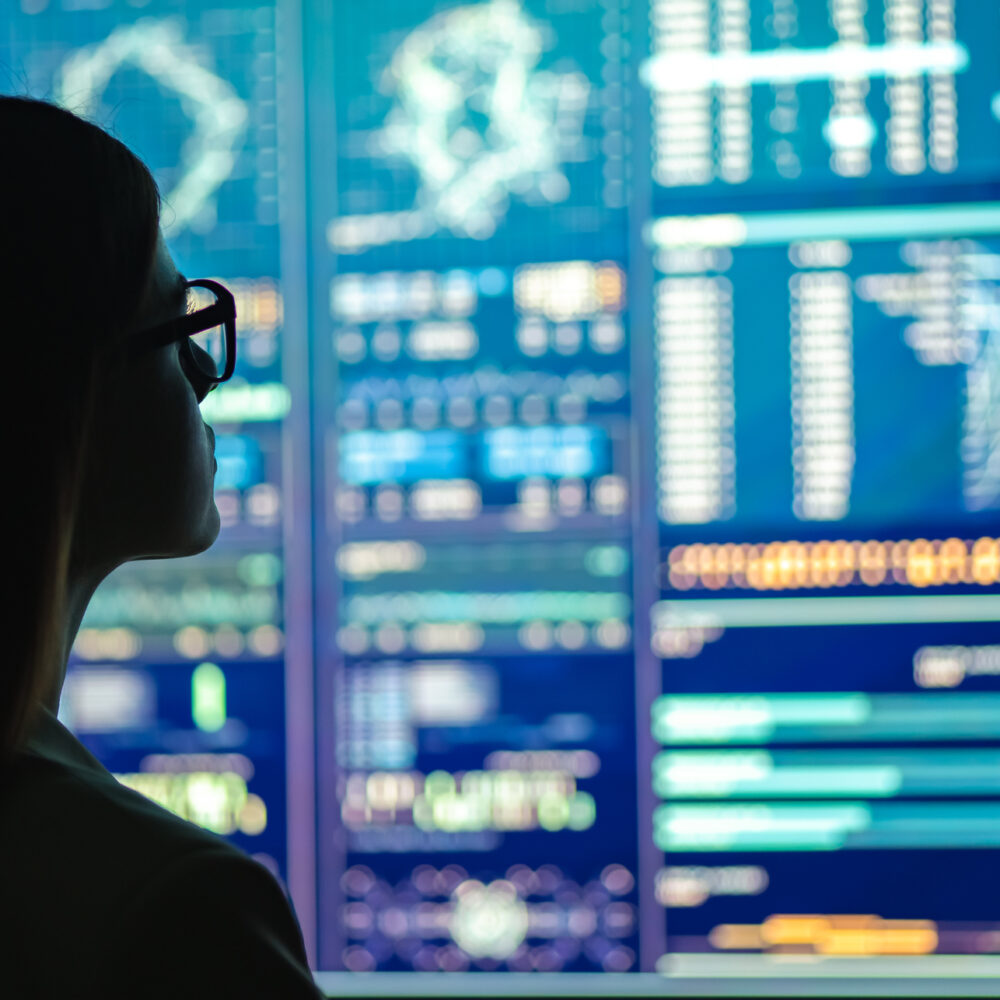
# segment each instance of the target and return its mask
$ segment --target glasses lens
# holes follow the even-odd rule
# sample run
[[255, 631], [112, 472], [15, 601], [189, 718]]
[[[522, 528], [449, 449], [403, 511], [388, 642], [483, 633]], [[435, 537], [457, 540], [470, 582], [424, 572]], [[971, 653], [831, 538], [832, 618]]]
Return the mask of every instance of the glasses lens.
[[[217, 377], [225, 371], [227, 359], [226, 352], [227, 343], [224, 325], [220, 324], [194, 335], [190, 339], [193, 358], [198, 367], [209, 377]], [[195, 311], [215, 305], [216, 297], [211, 290], [199, 287], [190, 287], [189, 292], [189, 311]]]

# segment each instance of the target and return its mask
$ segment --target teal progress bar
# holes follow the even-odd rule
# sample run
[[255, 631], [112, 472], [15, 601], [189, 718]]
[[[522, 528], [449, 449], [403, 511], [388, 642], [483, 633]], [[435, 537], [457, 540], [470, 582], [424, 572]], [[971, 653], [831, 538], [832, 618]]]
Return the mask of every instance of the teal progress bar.
[[664, 851], [726, 852], [751, 851], [831, 851], [849, 849], [955, 849], [1000, 847], [1000, 803], [879, 803], [849, 802], [833, 804], [808, 802], [791, 804], [754, 802], [743, 804], [663, 804], [654, 811], [654, 841]]
[[1000, 594], [970, 594], [966, 595], [911, 595], [903, 596], [750, 598], [742, 599], [684, 599], [660, 601], [652, 609], [654, 627], [710, 626], [728, 628], [937, 623], [1000, 622]]
[[946, 742], [1000, 739], [1000, 692], [946, 692], [868, 694], [860, 692], [815, 692], [754, 694], [662, 695], [651, 706], [652, 736], [666, 746], [713, 746], [779, 743]]
[[899, 207], [858, 208], [768, 213], [727, 214], [664, 217], [650, 222], [647, 234], [650, 243], [657, 247], [777, 245], [800, 240], [843, 239], [851, 242], [924, 238], [941, 238], [998, 234], [1000, 230], [1000, 202], [922, 205]]

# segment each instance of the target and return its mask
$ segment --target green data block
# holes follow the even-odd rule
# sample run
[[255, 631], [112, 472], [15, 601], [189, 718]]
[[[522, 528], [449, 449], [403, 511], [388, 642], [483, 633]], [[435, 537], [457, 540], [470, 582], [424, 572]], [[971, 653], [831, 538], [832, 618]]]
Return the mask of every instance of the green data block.
[[227, 718], [226, 695], [226, 681], [224, 673], [216, 664], [205, 662], [196, 667], [192, 675], [192, 718], [197, 728], [206, 732], [216, 732], [224, 726]]

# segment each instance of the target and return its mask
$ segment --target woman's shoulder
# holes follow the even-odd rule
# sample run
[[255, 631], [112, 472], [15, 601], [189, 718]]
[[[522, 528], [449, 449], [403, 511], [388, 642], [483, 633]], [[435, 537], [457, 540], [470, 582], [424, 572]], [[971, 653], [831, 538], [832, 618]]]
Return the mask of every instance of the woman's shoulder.
[[67, 935], [56, 947], [72, 962], [88, 935], [113, 924], [117, 915], [161, 872], [197, 856], [241, 855], [223, 840], [168, 812], [120, 783], [68, 734], [48, 733], [42, 739], [36, 738], [5, 767], [0, 780], [0, 854], [4, 889], [0, 917], [0, 937], [10, 933], [29, 950], [38, 928], [75, 927], [74, 936]]
[[243, 854], [215, 834], [181, 818], [120, 783], [110, 772], [87, 769], [46, 757], [26, 754], [19, 756], [0, 785], [0, 843], [13, 837], [40, 850], [49, 840], [56, 839], [63, 857], [80, 856], [95, 862], [104, 855], [119, 869], [127, 867], [157, 867], [172, 856], [205, 850], [230, 852], [235, 855]]
[[39, 850], [52, 839], [58, 840], [60, 854], [67, 859], [89, 858], [92, 865], [104, 857], [122, 873], [127, 869], [159, 868], [173, 858], [206, 850], [244, 856], [219, 837], [171, 813], [121, 783], [91, 755], [82, 744], [49, 713], [44, 714], [24, 751], [17, 755], [0, 786], [0, 842], [19, 839]]
[[[117, 781], [65, 730], [51, 718], [41, 739], [35, 738], [6, 770], [0, 783], [0, 878], [5, 887], [0, 908], [0, 939], [27, 985], [47, 982], [52, 990], [71, 988], [70, 995], [91, 995], [78, 989], [85, 982], [131, 982], [140, 995], [152, 996], [149, 979], [164, 951], [187, 953], [207, 978], [211, 974], [234, 976], [237, 941], [263, 952], [260, 961], [271, 963], [273, 974], [301, 981], [302, 995], [312, 996], [299, 929], [277, 881], [263, 866], [215, 835], [173, 815]], [[56, 995], [43, 990], [24, 995]]]

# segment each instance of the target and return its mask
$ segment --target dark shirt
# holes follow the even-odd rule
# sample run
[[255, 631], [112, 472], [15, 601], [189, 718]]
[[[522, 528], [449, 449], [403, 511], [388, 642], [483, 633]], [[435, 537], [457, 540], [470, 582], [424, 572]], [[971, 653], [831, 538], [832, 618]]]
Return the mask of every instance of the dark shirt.
[[263, 866], [216, 836], [169, 813], [118, 782], [50, 712], [43, 712], [29, 742], [0, 777], [0, 993], [11, 1000], [42, 998], [183, 998], [192, 1000], [249, 997], [317, 1000], [321, 995], [312, 981], [297, 921], [277, 882]]

